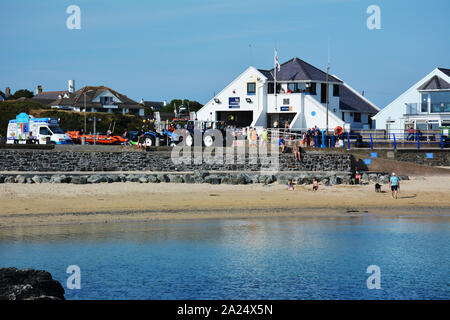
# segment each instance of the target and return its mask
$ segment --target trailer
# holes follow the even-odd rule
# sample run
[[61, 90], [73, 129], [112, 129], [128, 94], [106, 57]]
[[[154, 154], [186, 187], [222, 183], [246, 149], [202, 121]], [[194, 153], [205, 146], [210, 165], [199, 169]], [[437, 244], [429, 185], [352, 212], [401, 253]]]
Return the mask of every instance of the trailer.
[[7, 132], [7, 144], [23, 144], [27, 143], [48, 144], [72, 144], [71, 138], [65, 134], [63, 130], [59, 126], [57, 118], [35, 118], [32, 116], [25, 113], [21, 113], [14, 119], [9, 121]]

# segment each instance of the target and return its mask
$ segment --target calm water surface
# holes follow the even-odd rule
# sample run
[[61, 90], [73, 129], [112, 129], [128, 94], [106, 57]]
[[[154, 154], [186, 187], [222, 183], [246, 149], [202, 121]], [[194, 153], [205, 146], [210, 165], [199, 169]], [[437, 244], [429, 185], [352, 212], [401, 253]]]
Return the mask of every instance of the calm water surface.
[[[67, 299], [450, 299], [450, 221], [450, 217], [402, 218], [377, 218], [368, 216], [355, 218], [282, 218], [161, 222], [114, 224], [96, 224], [67, 226], [0, 229], [0, 267], [34, 268], [47, 270], [64, 285]], [[366, 284], [367, 276], [366, 270], [369, 265], [378, 265], [381, 269], [381, 290], [368, 290]], [[66, 286], [68, 265], [78, 265], [81, 269], [81, 290], [68, 290]]]

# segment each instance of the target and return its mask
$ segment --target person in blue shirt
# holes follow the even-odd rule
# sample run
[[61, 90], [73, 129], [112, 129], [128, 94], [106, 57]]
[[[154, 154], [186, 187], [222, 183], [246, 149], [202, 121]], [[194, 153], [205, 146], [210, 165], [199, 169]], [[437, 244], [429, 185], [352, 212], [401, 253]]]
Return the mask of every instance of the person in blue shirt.
[[279, 144], [280, 152], [283, 153], [285, 152], [286, 148], [286, 143], [283, 137], [284, 136], [280, 136], [279, 140]]
[[391, 189], [392, 193], [392, 197], [396, 199], [397, 199], [398, 195], [398, 192], [400, 188], [400, 185], [398, 175], [397, 177], [394, 171], [390, 179], [389, 185]]

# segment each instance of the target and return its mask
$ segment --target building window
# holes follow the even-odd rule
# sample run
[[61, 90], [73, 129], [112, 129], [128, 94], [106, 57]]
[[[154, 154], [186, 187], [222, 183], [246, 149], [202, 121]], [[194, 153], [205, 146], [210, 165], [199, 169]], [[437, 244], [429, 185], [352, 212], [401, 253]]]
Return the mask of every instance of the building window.
[[327, 84], [323, 83], [321, 85], [321, 103], [326, 103], [327, 97]]
[[285, 105], [289, 105], [290, 101], [290, 99], [283, 99], [283, 104]]
[[355, 112], [354, 115], [354, 122], [361, 122], [361, 113]]
[[338, 97], [339, 95], [339, 88], [340, 86], [336, 84], [334, 84], [333, 87], [333, 96]]
[[[274, 94], [274, 84], [273, 82], [269, 82], [268, 85], [268, 94]], [[281, 88], [281, 84], [277, 82], [277, 93], [280, 93]]]
[[250, 83], [247, 83], [247, 95], [255, 95], [256, 93], [256, 83], [252, 82], [248, 82]]
[[428, 106], [429, 94], [427, 93], [422, 93], [421, 96], [421, 112], [426, 113], [428, 112]]
[[317, 94], [316, 91], [316, 83], [310, 83], [309, 92], [311, 95], [315, 95]]

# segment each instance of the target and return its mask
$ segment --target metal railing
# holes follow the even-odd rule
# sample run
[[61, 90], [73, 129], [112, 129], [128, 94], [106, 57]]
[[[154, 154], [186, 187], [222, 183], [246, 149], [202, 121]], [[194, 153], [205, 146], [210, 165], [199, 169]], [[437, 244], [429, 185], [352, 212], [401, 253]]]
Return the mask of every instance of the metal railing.
[[302, 147], [329, 148], [363, 148], [378, 149], [391, 148], [395, 150], [398, 148], [413, 148], [417, 149], [426, 148], [440, 148], [438, 149], [450, 148], [450, 136], [445, 135], [439, 130], [429, 130], [409, 132], [408, 130], [391, 130], [388, 132], [385, 130], [358, 130], [347, 132], [343, 132], [339, 135], [334, 135], [334, 133], [329, 131], [321, 130], [319, 134], [310, 136], [308, 144], [308, 139], [304, 139], [303, 132], [298, 132], [283, 129], [268, 129], [270, 136], [277, 130], [278, 136], [283, 136], [288, 146], [296, 141], [300, 142]]

